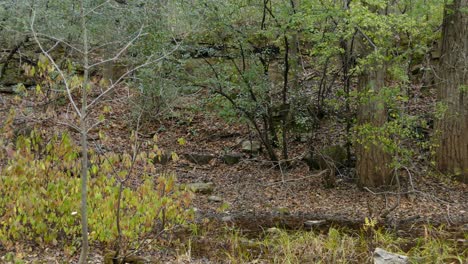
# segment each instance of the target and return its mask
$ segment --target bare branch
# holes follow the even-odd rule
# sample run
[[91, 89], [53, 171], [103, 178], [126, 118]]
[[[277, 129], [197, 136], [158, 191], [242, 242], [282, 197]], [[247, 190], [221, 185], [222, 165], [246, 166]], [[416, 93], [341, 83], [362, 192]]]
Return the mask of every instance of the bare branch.
[[52, 47], [47, 50], [47, 53], [51, 52], [53, 50], [57, 47], [60, 42], [58, 40]]
[[360, 33], [364, 36], [364, 39], [365, 37], [367, 41], [371, 44], [375, 51], [379, 50], [378, 49], [378, 48], [370, 38], [369, 36], [362, 31], [360, 27], [356, 26], [356, 28], [359, 32]]
[[57, 124], [65, 125], [66, 126], [73, 129], [77, 132], [79, 133], [81, 132], [80, 128], [70, 123], [65, 122], [57, 121]]
[[100, 120], [102, 121], [99, 121], [90, 126], [87, 130], [87, 134], [89, 132], [96, 127], [101, 124], [105, 122], [105, 120]]
[[89, 52], [92, 53], [95, 51], [107, 46], [112, 45], [118, 44], [122, 42], [120, 41], [111, 41], [107, 42], [103, 44], [97, 45], [95, 46], [90, 48]]
[[262, 185], [263, 186], [269, 186], [277, 184], [283, 184], [287, 182], [292, 182], [304, 180], [310, 178], [314, 178], [322, 176], [325, 173], [329, 172], [329, 169], [324, 169], [326, 170], [323, 170], [318, 173], [314, 174], [299, 178], [291, 179], [282, 179], [281, 181], [277, 181]]
[[138, 32], [138, 34], [125, 45], [119, 52], [115, 54], [115, 56], [109, 59], [104, 60], [91, 65], [88, 68], [90, 69], [99, 65], [109, 62], [117, 60], [135, 41], [143, 35], [146, 35], [142, 33], [144, 26], [142, 25]]
[[88, 104], [89, 109], [96, 105], [99, 100], [100, 100], [109, 93], [116, 88], [117, 84], [119, 83], [125, 78], [132, 73], [142, 68], [147, 66], [158, 62], [166, 58], [173, 53], [180, 47], [180, 43], [177, 43], [176, 47], [169, 52], [158, 58], [154, 60], [151, 59], [155, 56], [150, 56], [146, 62], [126, 72], [119, 77], [116, 81], [103, 92]]
[[[59, 42], [72, 49], [80, 53], [83, 53], [83, 51], [67, 42], [63, 40], [46, 34], [40, 33], [33, 31], [33, 36], [35, 35], [39, 37], [51, 40], [58, 42]], [[32, 19], [32, 25], [33, 23], [35, 18], [35, 14], [34, 12]]]
[[98, 9], [107, 4], [111, 1], [109, 0], [107, 0], [101, 4], [98, 5], [90, 10], [86, 13], [85, 12], [84, 16], [88, 16], [89, 14], [93, 13]]
[[65, 74], [57, 64], [50, 54], [44, 49], [41, 43], [38, 38], [34, 28], [35, 16], [36, 14], [34, 10], [32, 11], [31, 24], [32, 25], [30, 25], [34, 39], [38, 45], [42, 52], [50, 61], [54, 67], [59, 73], [62, 78], [65, 85], [65, 87], [69, 100], [78, 116], [81, 117], [81, 113], [78, 107], [71, 94], [71, 91], [66, 77]]
[[434, 195], [428, 194], [422, 191], [417, 190], [413, 190], [402, 192], [385, 191], [381, 192], [375, 192], [371, 190], [367, 187], [364, 187], [365, 190], [374, 195], [400, 195], [415, 194], [419, 194], [425, 197], [428, 197], [438, 202], [445, 204], [450, 204], [453, 202], [446, 201], [439, 198]]

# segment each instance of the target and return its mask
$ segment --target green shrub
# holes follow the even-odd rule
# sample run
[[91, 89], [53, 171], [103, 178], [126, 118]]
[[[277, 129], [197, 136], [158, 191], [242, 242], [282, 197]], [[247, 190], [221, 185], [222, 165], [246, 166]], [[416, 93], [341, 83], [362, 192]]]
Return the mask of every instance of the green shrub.
[[[80, 235], [80, 180], [78, 176], [81, 169], [78, 152], [69, 135], [54, 136], [48, 143], [37, 133], [33, 132], [30, 137], [20, 137], [15, 146], [7, 146], [3, 154], [8, 157], [8, 164], [0, 170], [0, 242], [7, 247], [20, 240], [30, 240], [38, 243], [55, 244], [61, 241], [75, 240]], [[155, 154], [142, 153], [137, 157], [135, 165], [144, 173], [137, 180], [141, 182], [136, 186], [124, 186], [122, 193], [120, 221], [123, 241], [131, 242], [156, 229], [158, 223], [164, 222], [166, 227], [183, 223], [191, 214], [187, 209], [191, 199], [191, 194], [176, 187], [174, 175], [163, 176], [156, 179], [148, 175], [155, 168], [151, 161]], [[130, 155], [106, 154], [105, 159], [90, 150], [90, 160], [92, 164], [89, 169], [88, 213], [90, 236], [91, 241], [110, 243], [118, 237], [116, 217], [120, 178], [128, 174]]]
[[171, 72], [177, 72], [177, 67], [169, 63], [165, 63], [153, 68], [143, 69], [138, 71], [136, 84], [140, 93], [136, 98], [133, 105], [134, 111], [134, 115], [138, 116], [142, 114], [143, 121], [153, 121], [158, 120], [163, 117], [167, 117], [170, 112], [175, 105], [180, 95], [179, 92], [180, 88], [176, 80], [171, 76]]

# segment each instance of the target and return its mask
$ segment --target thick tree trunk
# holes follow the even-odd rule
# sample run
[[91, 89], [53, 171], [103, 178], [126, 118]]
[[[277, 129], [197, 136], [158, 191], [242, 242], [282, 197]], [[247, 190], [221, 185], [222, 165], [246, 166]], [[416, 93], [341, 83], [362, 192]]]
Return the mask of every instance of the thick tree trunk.
[[[391, 184], [392, 171], [389, 166], [391, 159], [390, 155], [384, 151], [378, 142], [371, 142], [366, 138], [360, 138], [360, 142], [356, 146], [357, 163], [356, 168], [359, 179], [359, 184], [364, 187], [377, 187]], [[382, 126], [386, 121], [387, 115], [383, 100], [376, 98], [369, 98], [369, 100], [359, 106], [358, 113], [358, 125], [369, 124], [373, 126]], [[358, 89], [363, 93], [373, 89], [373, 94], [378, 94], [380, 90], [384, 88], [384, 83], [385, 69], [380, 66], [374, 66], [372, 70], [362, 73], [359, 79]]]
[[468, 0], [453, 0], [453, 2], [447, 5], [444, 16], [442, 39], [442, 48], [439, 68], [438, 99], [446, 108], [444, 115], [436, 124], [439, 146], [436, 153], [437, 166], [441, 172], [455, 175], [467, 184], [468, 182], [468, 71], [468, 15], [467, 11], [468, 5]]

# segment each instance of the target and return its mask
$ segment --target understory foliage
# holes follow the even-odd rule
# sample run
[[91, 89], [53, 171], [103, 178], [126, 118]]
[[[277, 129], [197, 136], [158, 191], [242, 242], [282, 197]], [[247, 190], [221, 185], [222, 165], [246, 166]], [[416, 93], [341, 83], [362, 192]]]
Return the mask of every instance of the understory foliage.
[[[305, 132], [314, 139], [315, 128], [320, 127], [324, 118], [336, 120], [344, 123], [345, 131], [339, 141], [345, 141], [349, 164], [356, 146], [380, 145], [385, 153], [392, 157], [390, 168], [396, 171], [404, 166], [411, 166], [423, 140], [414, 130], [428, 119], [409, 109], [417, 77], [413, 72], [430, 72], [434, 44], [440, 37], [438, 29], [442, 20], [443, 2], [438, 0], [389, 2], [385, 1], [221, 1], [203, 0], [195, 3], [193, 12], [198, 12], [202, 22], [199, 30], [190, 34], [180, 52], [190, 59], [178, 61], [182, 64], [192, 64], [198, 67], [185, 67], [186, 72], [180, 72], [187, 84], [205, 88], [208, 92], [204, 99], [208, 102], [207, 106], [224, 118], [248, 123], [263, 145], [270, 159], [288, 159], [288, 146], [298, 134]], [[381, 126], [367, 122], [361, 125], [356, 122], [359, 107], [382, 100], [381, 109], [388, 113], [388, 124]], [[383, 66], [384, 84], [381, 91], [361, 91], [356, 83], [357, 78], [365, 72], [373, 70], [377, 66]], [[426, 148], [432, 143], [425, 139]]]
[[[0, 171], [0, 243], [8, 248], [20, 240], [34, 241], [40, 244], [56, 244], [62, 241], [74, 243], [67, 248], [73, 252], [80, 236], [80, 180], [78, 176], [80, 171], [79, 153], [70, 136], [65, 133], [54, 135], [50, 140], [46, 140], [39, 131], [33, 131], [30, 136], [20, 136], [13, 147], [12, 143], [6, 147], [2, 154], [9, 161]], [[137, 156], [134, 166], [138, 167], [138, 184], [124, 184], [120, 206], [120, 225], [122, 232], [121, 242], [134, 243], [150, 232], [160, 232], [175, 225], [182, 224], [192, 215], [188, 207], [191, 200], [191, 193], [177, 187], [175, 175], [152, 176], [154, 172], [152, 161], [157, 154], [142, 152]], [[132, 166], [130, 154], [107, 153], [100, 155], [91, 150], [90, 155], [91, 165], [89, 169], [89, 212], [90, 240], [97, 242], [114, 243], [119, 235], [116, 223], [120, 179], [124, 179]]]
[[[191, 193], [179, 188], [174, 174], [157, 175], [153, 162], [163, 160], [154, 140], [142, 143], [144, 151], [135, 148], [123, 153], [106, 152], [89, 141], [88, 132], [124, 118], [111, 115], [112, 101], [134, 99], [131, 103], [134, 119], [150, 127], [165, 117], [175, 117], [180, 126], [193, 121], [176, 110], [196, 110], [201, 101], [205, 112], [212, 111], [229, 121], [247, 125], [250, 140], [254, 134], [268, 160], [280, 169], [293, 167], [308, 156], [313, 160], [328, 144], [346, 154], [346, 160], [335, 163], [332, 156], [320, 170], [328, 169], [333, 187], [336, 167], [347, 166], [335, 176], [358, 179], [362, 187], [381, 187], [395, 184], [404, 189], [403, 172], [414, 192], [413, 177], [420, 177], [429, 165], [459, 176], [467, 159], [462, 139], [466, 121], [466, 78], [447, 84], [467, 70], [462, 51], [448, 56], [451, 45], [465, 47], [466, 30], [457, 38], [446, 38], [447, 30], [458, 31], [466, 20], [466, 0], [353, 0], [335, 1], [327, 0], [291, 1], [269, 0], [175, 0], [171, 1], [119, 0], [34, 0], [0, 0], [0, 92], [17, 94], [17, 100], [27, 100], [32, 92], [37, 106], [54, 106], [47, 109], [56, 118], [67, 104], [76, 114], [59, 115], [82, 136], [81, 146], [74, 145], [75, 136], [65, 133], [45, 136], [44, 130], [17, 136], [10, 127], [16, 126], [13, 115], [0, 126], [0, 248], [11, 248], [19, 240], [33, 241], [42, 245], [65, 243], [71, 253], [82, 245], [82, 264], [87, 260], [87, 233], [92, 241], [116, 245], [116, 257], [124, 251], [123, 244], [132, 244], [150, 234], [153, 239], [162, 232], [191, 218]], [[278, 232], [252, 245], [235, 236], [232, 240], [232, 250], [226, 253], [233, 262], [246, 262], [260, 259], [275, 263], [297, 263], [312, 262], [339, 263], [368, 261], [374, 247], [384, 245], [401, 252], [401, 243], [370, 224], [359, 234], [347, 234], [332, 228], [327, 234]], [[427, 235], [408, 253], [419, 263], [461, 262], [456, 244]], [[128, 97], [114, 98], [114, 87], [128, 87]], [[434, 88], [451, 93], [435, 102]], [[460, 16], [461, 26], [451, 28], [451, 17]], [[440, 126], [450, 116], [462, 117], [458, 121]], [[443, 133], [449, 134], [450, 144], [440, 140]], [[15, 107], [8, 105], [0, 96], [0, 102], [6, 109]], [[437, 54], [441, 38], [446, 47]], [[155, 134], [166, 129], [162, 124]], [[260, 258], [252, 251], [265, 253]], [[37, 115], [33, 123], [42, 123]], [[100, 133], [103, 145], [109, 145]], [[446, 146], [448, 151], [435, 154]], [[181, 146], [186, 139], [179, 138]]]
[[[347, 163], [352, 166], [357, 147], [378, 145], [384, 153], [393, 157], [387, 166], [395, 171], [403, 167], [409, 167], [422, 152], [419, 143], [426, 143], [425, 149], [436, 147], [432, 142], [420, 139], [414, 128], [433, 118], [435, 105], [426, 105], [423, 113], [412, 110], [417, 86], [424, 82], [425, 87], [430, 89], [433, 84], [422, 77], [431, 75], [437, 63], [437, 42], [441, 39], [440, 26], [442, 22], [444, 2], [440, 0], [391, 2], [386, 0], [360, 1], [289, 1], [269, 0], [261, 1], [239, 0], [214, 1], [210, 0], [188, 1], [184, 0], [156, 2], [137, 0], [122, 5], [119, 1], [97, 1], [103, 5], [85, 0], [88, 9], [98, 8], [99, 16], [89, 13], [88, 22], [91, 48], [90, 58], [94, 61], [100, 58], [109, 59], [118, 54], [112, 63], [96, 63], [91, 68], [92, 82], [97, 86], [103, 86], [108, 81], [125, 83], [139, 95], [133, 105], [135, 116], [142, 115], [142, 121], [155, 122], [182, 105], [184, 96], [198, 94], [197, 98], [206, 103], [204, 111], [212, 111], [230, 121], [248, 123], [250, 132], [257, 136], [270, 160], [289, 160], [294, 139], [305, 138], [304, 142], [312, 142], [325, 120], [333, 120], [344, 125], [338, 139], [326, 138], [346, 146]], [[31, 8], [37, 13], [36, 30], [41, 41], [51, 47], [51, 53], [61, 59], [56, 62], [63, 68], [75, 69], [68, 71], [72, 90], [81, 85], [80, 30], [77, 24], [77, 7], [70, 1], [41, 1], [31, 4], [26, 1], [6, 1], [0, 8], [0, 14], [8, 18], [0, 23], [0, 30], [6, 38], [5, 45], [13, 50], [16, 45], [27, 51], [32, 42], [30, 34], [31, 14], [20, 19], [18, 13], [28, 13]], [[62, 91], [61, 80], [46, 59], [28, 53], [29, 60], [21, 60], [25, 73], [34, 79], [39, 88], [51, 87], [51, 91]], [[357, 122], [359, 108], [380, 101], [382, 112], [389, 113], [384, 125]], [[358, 76], [382, 66], [384, 86], [366, 91], [356, 83]], [[141, 68], [136, 66], [155, 56], [165, 58]], [[308, 145], [313, 150], [321, 146]], [[116, 78], [125, 72], [123, 79]]]
[[463, 263], [468, 251], [454, 239], [447, 239], [444, 228], [425, 227], [425, 235], [415, 239], [398, 237], [395, 233], [373, 226], [365, 225], [360, 233], [352, 232], [342, 229], [331, 228], [326, 232], [307, 232], [303, 231], [291, 232], [274, 228], [270, 229], [264, 237], [259, 239], [247, 239], [238, 232], [234, 232], [222, 239], [229, 241], [230, 247], [224, 252], [232, 263], [363, 263], [372, 263], [372, 253], [377, 246], [391, 252], [408, 256], [411, 263]]
[[355, 95], [363, 104], [380, 99], [384, 103], [378, 107], [386, 107], [388, 114], [387, 120], [383, 125], [377, 126], [367, 123], [354, 125], [354, 136], [353, 140], [357, 143], [363, 145], [366, 150], [371, 145], [379, 145], [384, 152], [388, 153], [391, 157], [391, 163], [385, 164], [395, 170], [399, 170], [403, 167], [411, 167], [415, 155], [422, 155], [419, 151], [434, 148], [434, 142], [430, 141], [427, 135], [424, 134], [430, 126], [423, 117], [412, 115], [406, 112], [401, 105], [408, 102], [409, 98], [402, 92], [400, 87], [392, 88], [388, 87], [379, 93], [375, 93], [369, 90], [366, 94]]

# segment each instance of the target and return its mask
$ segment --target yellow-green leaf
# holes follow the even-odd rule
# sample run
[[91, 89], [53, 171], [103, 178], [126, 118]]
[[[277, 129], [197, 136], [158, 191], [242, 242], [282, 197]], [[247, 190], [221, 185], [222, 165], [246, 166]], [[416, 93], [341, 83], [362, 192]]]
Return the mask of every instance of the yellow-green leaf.
[[179, 159], [179, 158], [176, 152], [172, 152], [171, 155], [172, 160], [174, 161], [178, 161]]
[[184, 144], [185, 146], [186, 142], [185, 138], [180, 138], [176, 141], [178, 141], [179, 145], [183, 146]]

